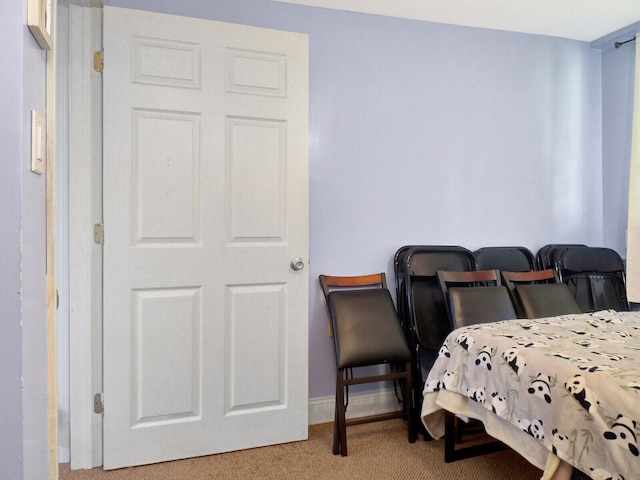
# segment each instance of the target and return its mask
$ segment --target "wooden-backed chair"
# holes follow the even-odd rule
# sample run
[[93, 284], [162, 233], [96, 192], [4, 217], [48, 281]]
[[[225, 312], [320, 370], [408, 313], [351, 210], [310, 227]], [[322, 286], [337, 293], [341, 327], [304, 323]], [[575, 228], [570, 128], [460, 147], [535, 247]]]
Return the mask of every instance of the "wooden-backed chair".
[[[483, 270], [462, 272], [439, 271], [437, 275], [444, 297], [447, 301], [448, 311], [453, 328], [458, 328], [474, 324], [513, 319], [517, 317], [511, 298], [507, 289], [501, 282], [499, 270]], [[478, 433], [484, 434], [484, 428], [480, 421], [474, 421], [467, 424], [451, 412], [445, 411], [445, 463], [497, 451], [506, 448], [504, 444], [488, 436], [489, 440], [481, 441], [468, 446], [462, 446], [471, 434], [477, 441]]]
[[[352, 276], [336, 276], [320, 275], [319, 279], [328, 307], [333, 329], [337, 371], [333, 453], [347, 456], [347, 445], [346, 430], [347, 426], [401, 417], [407, 419], [409, 442], [415, 442], [417, 435], [414, 427], [412, 405], [412, 357], [390, 293], [387, 288], [386, 277], [384, 272], [370, 275]], [[380, 414], [371, 416], [346, 419], [346, 413], [348, 402], [348, 386], [357, 384], [398, 381], [402, 384], [402, 409], [394, 412]], [[359, 367], [366, 367], [385, 364], [390, 367], [382, 373], [372, 374], [369, 369], [364, 376], [354, 377], [353, 370]]]
[[499, 270], [461, 271], [439, 271], [437, 275], [448, 309], [449, 318], [453, 329], [474, 324], [517, 318], [513, 303], [506, 287], [502, 285]]
[[580, 306], [566, 284], [560, 282], [555, 268], [536, 271], [526, 272], [518, 272], [502, 271], [501, 275], [509, 291], [520, 318], [541, 318], [569, 314], [582, 313]]

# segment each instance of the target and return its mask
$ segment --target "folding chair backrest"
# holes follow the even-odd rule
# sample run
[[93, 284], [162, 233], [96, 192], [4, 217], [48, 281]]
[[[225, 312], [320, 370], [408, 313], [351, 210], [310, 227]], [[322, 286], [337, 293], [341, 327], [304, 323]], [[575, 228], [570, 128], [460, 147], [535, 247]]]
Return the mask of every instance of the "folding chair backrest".
[[478, 270], [485, 270], [494, 269], [512, 271], [530, 271], [536, 269], [535, 257], [531, 251], [525, 247], [516, 246], [512, 247], [508, 246], [500, 246], [498, 247], [484, 247], [479, 249], [474, 252], [478, 263]]
[[541, 269], [555, 268], [555, 256], [556, 252], [565, 248], [570, 247], [587, 247], [583, 244], [547, 244], [542, 247], [537, 251], [536, 256], [536, 260], [538, 268]]
[[408, 297], [407, 289], [411, 289], [410, 274], [409, 267], [406, 260], [411, 256], [413, 251], [421, 246], [417, 245], [406, 245], [399, 248], [394, 255], [394, 266], [396, 285], [396, 289], [397, 311], [408, 339], [413, 335], [412, 330], [411, 314], [409, 310]]
[[346, 368], [397, 362], [405, 362], [411, 360], [411, 354], [399, 321], [391, 295], [386, 286], [386, 281], [384, 273], [358, 277], [320, 276], [320, 280], [328, 305], [334, 332], [334, 339], [336, 351], [336, 363], [339, 368]]
[[623, 261], [617, 252], [609, 248], [597, 247], [578, 247], [574, 248], [566, 248], [556, 254], [556, 268], [563, 283], [566, 283], [583, 311], [588, 312], [606, 309], [613, 309], [619, 311], [629, 311], [630, 307], [626, 294], [626, 281]]
[[539, 318], [570, 314], [583, 313], [575, 298], [565, 283], [548, 283], [546, 284], [523, 284], [515, 286], [516, 295], [523, 310], [526, 318]]
[[457, 328], [469, 325], [504, 320], [513, 319], [517, 317], [514, 307], [506, 287], [501, 285], [494, 286], [462, 287], [449, 287], [449, 293], [451, 314], [454, 328]]
[[549, 269], [530, 271], [509, 271], [505, 270], [501, 271], [501, 275], [505, 283], [519, 284], [520, 283], [559, 283], [559, 278], [555, 269]]
[[331, 308], [337, 352], [337, 366], [342, 367], [354, 367], [385, 363], [405, 362], [411, 359], [411, 355], [399, 322], [390, 293], [385, 289], [331, 292], [329, 297]]
[[525, 310], [517, 292], [517, 287], [524, 284], [538, 284], [559, 283], [559, 278], [555, 269], [544, 269], [525, 272], [523, 271], [502, 271], [501, 274], [503, 281], [509, 292], [519, 318], [528, 318]]
[[414, 344], [412, 348], [420, 347], [431, 350], [438, 350], [451, 329], [448, 318], [447, 309], [436, 275], [438, 270], [454, 270], [467, 271], [476, 269], [476, 260], [472, 251], [460, 246], [414, 245], [401, 248], [400, 254], [396, 254], [396, 277], [401, 276], [401, 285], [397, 292], [398, 309], [409, 338], [413, 339]]
[[516, 312], [507, 288], [501, 284], [499, 270], [481, 270], [483, 271], [463, 272], [439, 271], [437, 275], [443, 295], [448, 301], [448, 311], [452, 328], [457, 328], [468, 325], [517, 318]]

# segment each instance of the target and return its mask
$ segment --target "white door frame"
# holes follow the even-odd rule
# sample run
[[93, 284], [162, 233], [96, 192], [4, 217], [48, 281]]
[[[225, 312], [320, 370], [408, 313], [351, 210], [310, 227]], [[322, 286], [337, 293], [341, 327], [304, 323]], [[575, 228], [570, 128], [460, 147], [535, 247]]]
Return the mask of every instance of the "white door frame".
[[102, 158], [101, 149], [102, 124], [101, 97], [101, 74], [93, 70], [93, 52], [102, 50], [102, 9], [70, 5], [69, 12], [69, 61], [70, 67], [69, 90], [69, 237], [69, 335], [69, 358], [60, 360], [69, 364], [70, 380], [70, 447], [71, 469], [88, 469], [102, 465], [102, 415], [94, 413], [94, 397], [102, 389], [102, 337], [101, 333], [102, 313], [102, 250], [93, 240], [93, 225], [102, 221], [101, 202], [102, 198], [101, 187]]

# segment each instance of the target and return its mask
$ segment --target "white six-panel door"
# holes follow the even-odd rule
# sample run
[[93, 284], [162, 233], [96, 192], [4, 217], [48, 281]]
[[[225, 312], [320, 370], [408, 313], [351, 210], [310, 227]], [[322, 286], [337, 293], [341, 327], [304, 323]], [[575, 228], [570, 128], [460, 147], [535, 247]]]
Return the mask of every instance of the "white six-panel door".
[[296, 270], [290, 266], [291, 258], [308, 259], [308, 40], [304, 35], [111, 7], [104, 7], [104, 199], [104, 465], [105, 469], [177, 459], [307, 438], [308, 362], [308, 268]]

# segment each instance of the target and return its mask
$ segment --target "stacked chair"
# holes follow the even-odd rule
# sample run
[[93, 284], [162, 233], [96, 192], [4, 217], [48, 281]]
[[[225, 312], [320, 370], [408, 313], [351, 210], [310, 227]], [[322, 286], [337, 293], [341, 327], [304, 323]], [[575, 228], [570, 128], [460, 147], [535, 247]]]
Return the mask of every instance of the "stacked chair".
[[560, 280], [568, 286], [583, 311], [590, 312], [607, 309], [611, 309], [619, 311], [630, 311], [630, 306], [626, 294], [626, 283], [624, 263], [618, 253], [610, 248], [578, 246], [567, 246], [556, 251], [554, 255], [555, 268], [558, 273]]
[[421, 356], [426, 355], [435, 355], [444, 340], [451, 330], [451, 325], [448, 317], [446, 304], [436, 276], [438, 270], [472, 271], [477, 269], [476, 259], [472, 251], [460, 246], [420, 245], [406, 245], [397, 251], [394, 258], [398, 310], [408, 343], [412, 351], [414, 387], [413, 395], [416, 414], [413, 421], [427, 439], [429, 434], [422, 427], [419, 416], [422, 403], [423, 378]]
[[[398, 311], [413, 355], [413, 368], [416, 429], [422, 427], [419, 416], [421, 410], [423, 381], [421, 354], [435, 356], [445, 338], [454, 328], [449, 312], [449, 307], [438, 278], [438, 271], [452, 271], [465, 272], [478, 270], [478, 258], [475, 252], [461, 246], [441, 245], [406, 245], [397, 250], [394, 257], [394, 262]], [[494, 268], [529, 269], [533, 267], [535, 260], [532, 253], [523, 247], [487, 247], [478, 254], [484, 265], [497, 264]], [[454, 445], [449, 441], [445, 456], [448, 462], [490, 451], [492, 447], [481, 448], [474, 451], [454, 447], [462, 442], [462, 431], [467, 430], [477, 435], [477, 425], [471, 425], [471, 428], [463, 429], [456, 424], [452, 433], [450, 425], [447, 437], [456, 439]], [[423, 429], [422, 433], [428, 438], [428, 434]]]
[[557, 252], [563, 250], [567, 248], [580, 247], [587, 247], [583, 244], [547, 244], [542, 247], [537, 251], [536, 255], [536, 259], [537, 265], [539, 269], [546, 269], [551, 268], [555, 269], [555, 257]]
[[[582, 244], [547, 244], [539, 249], [535, 256], [526, 247], [485, 247], [474, 251], [478, 270], [498, 269], [502, 272], [503, 280], [510, 292], [519, 317], [524, 318], [536, 318], [570, 313], [587, 312], [609, 309], [620, 311], [630, 311], [630, 305], [626, 295], [626, 283], [624, 263], [619, 254], [610, 248], [592, 247]], [[538, 273], [518, 275], [518, 272], [534, 272], [544, 270], [544, 274]], [[523, 311], [523, 300], [526, 300], [528, 312]], [[565, 284], [567, 288], [554, 285], [560, 283]], [[505, 279], [505, 272], [511, 278]]]
[[466, 271], [477, 270], [477, 262], [473, 252], [461, 246], [407, 246], [399, 249], [395, 256], [396, 287], [399, 313], [413, 349], [422, 348], [438, 350], [443, 341], [451, 330], [442, 293], [436, 275], [439, 270]]
[[[330, 314], [334, 334], [337, 371], [333, 453], [347, 455], [346, 426], [399, 416], [407, 418], [410, 443], [416, 440], [418, 429], [428, 438], [420, 420], [424, 379], [423, 366], [430, 368], [427, 360], [433, 360], [447, 335], [454, 329], [465, 325], [516, 318], [538, 318], [608, 309], [629, 310], [623, 261], [614, 250], [580, 244], [547, 244], [534, 255], [528, 248], [516, 246], [484, 247], [474, 251], [455, 245], [406, 245], [397, 250], [394, 257], [396, 306], [388, 290], [384, 273], [352, 277], [320, 276], [320, 281]], [[381, 416], [347, 420], [348, 385], [379, 381], [400, 381], [402, 410]], [[452, 461], [500, 449], [502, 444], [491, 442], [459, 449], [464, 429], [454, 415], [446, 415], [445, 461]], [[380, 364], [390, 364], [390, 373], [353, 377], [353, 368]]]

